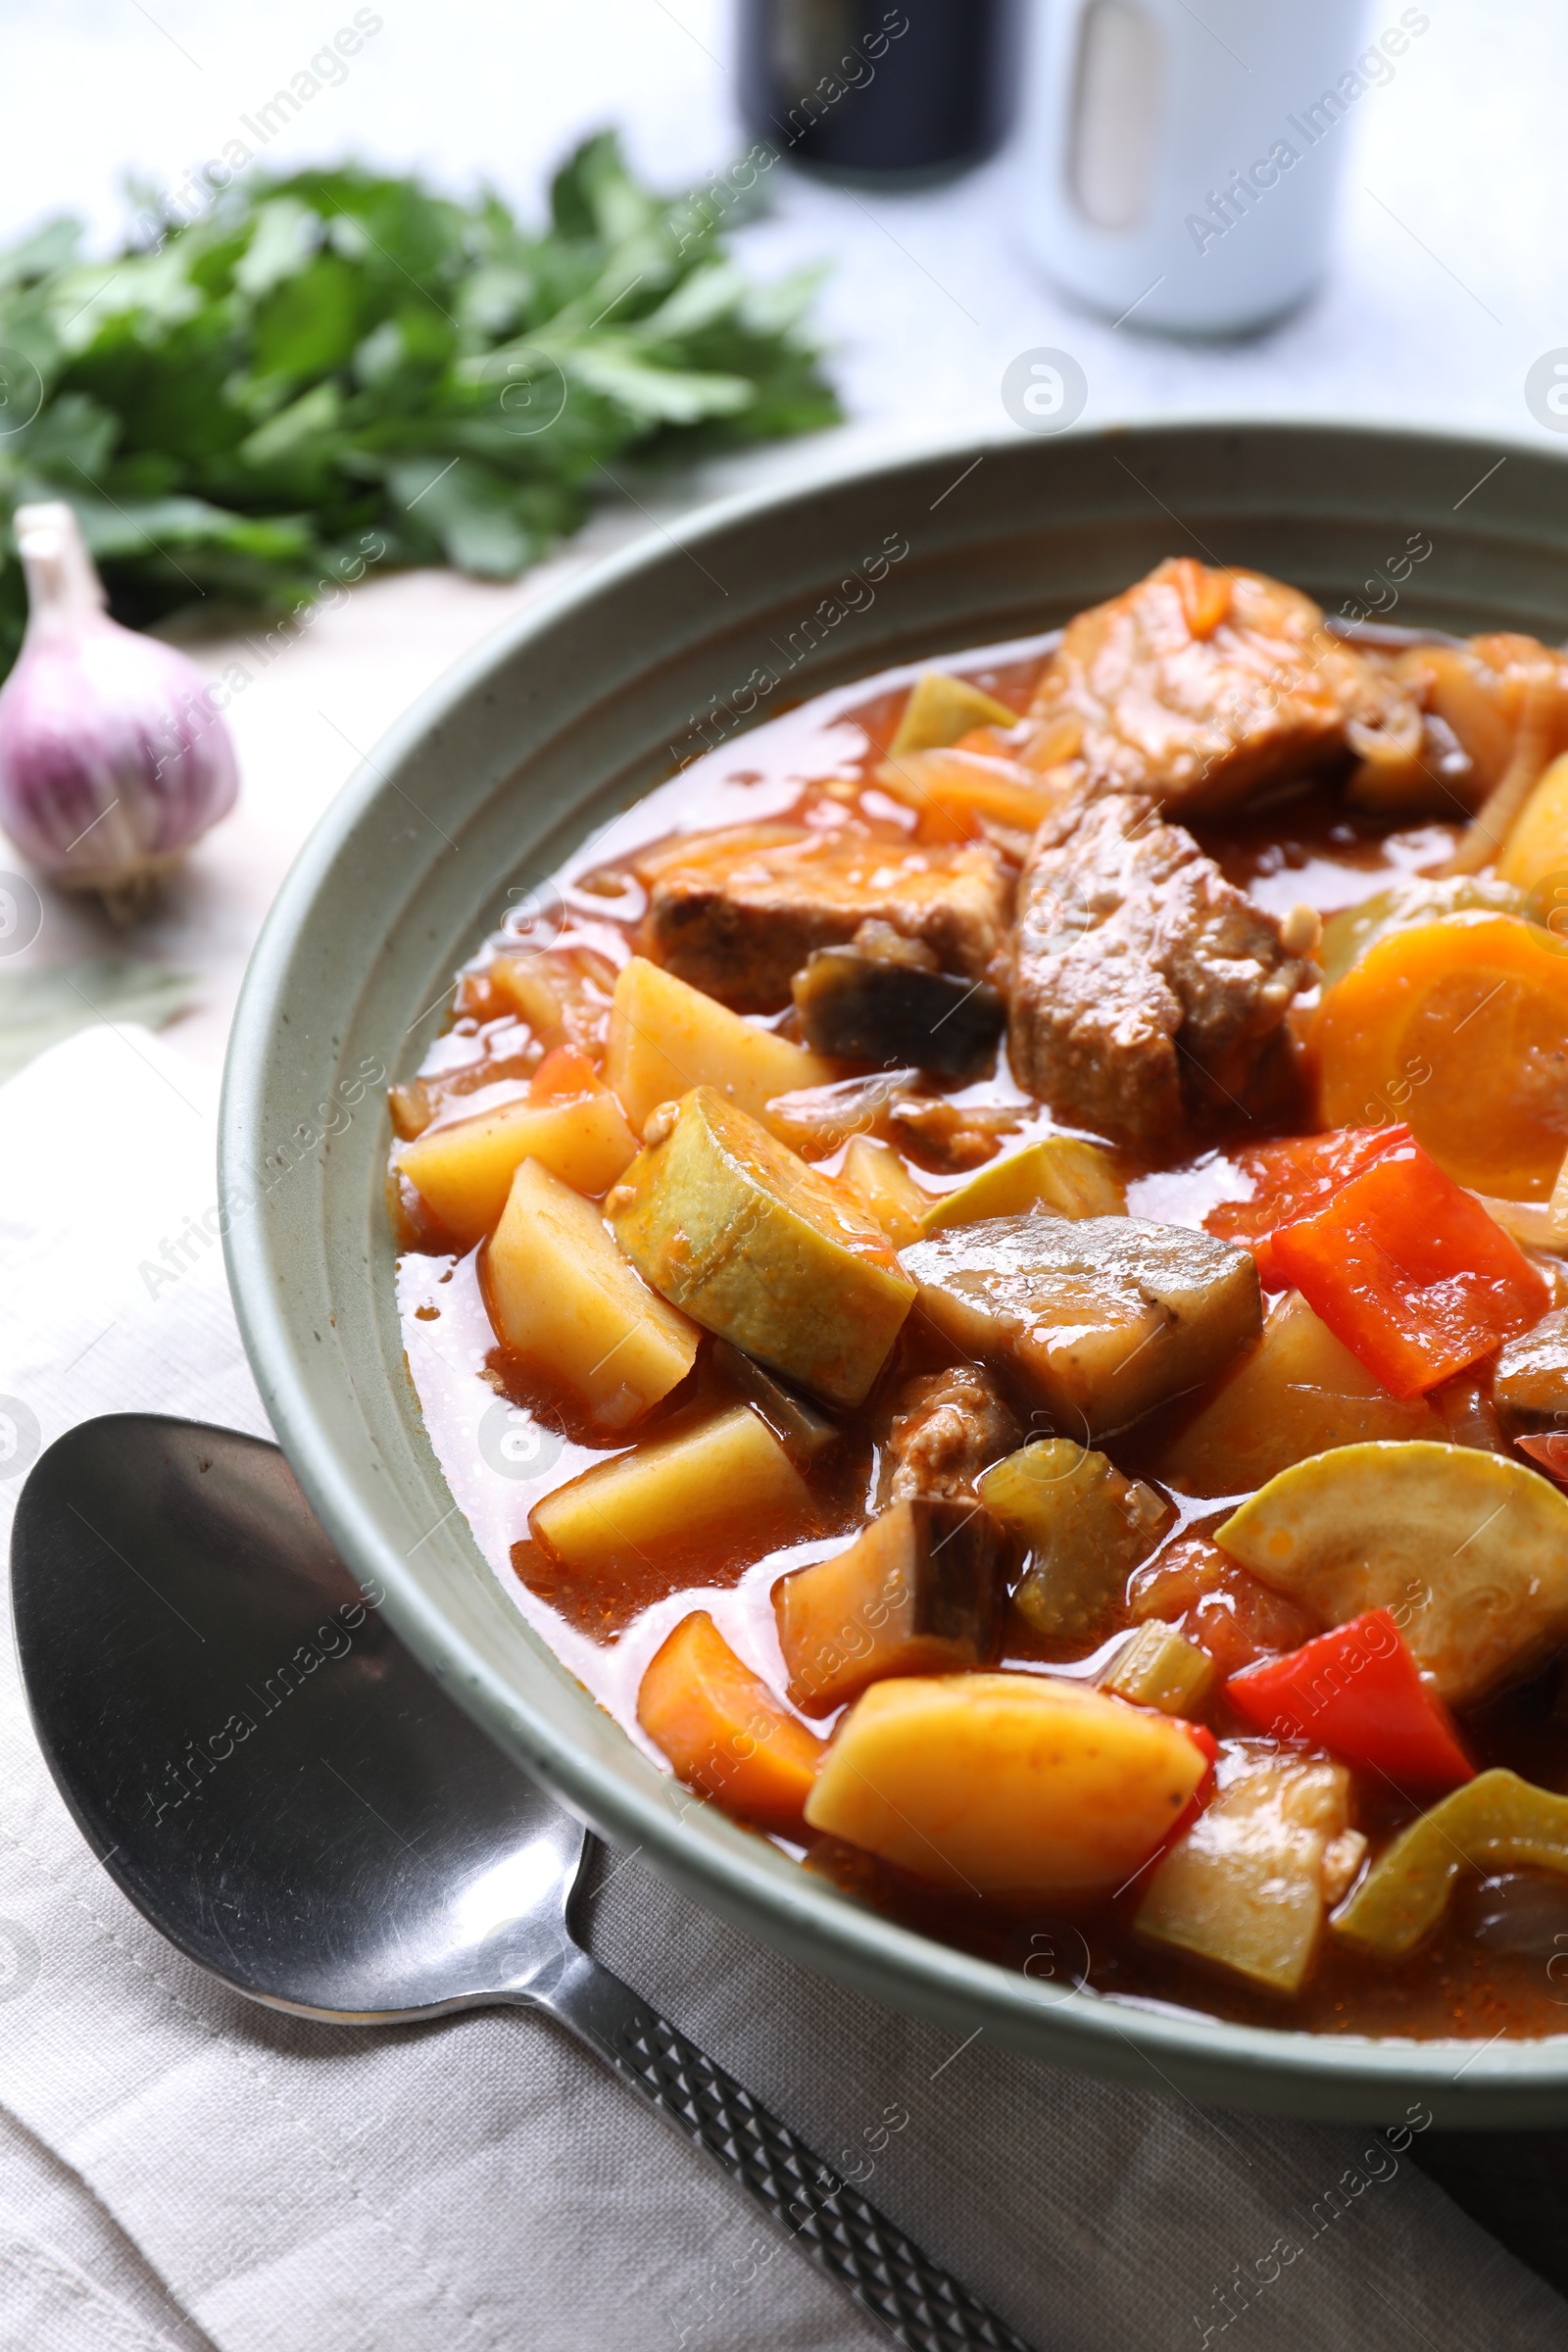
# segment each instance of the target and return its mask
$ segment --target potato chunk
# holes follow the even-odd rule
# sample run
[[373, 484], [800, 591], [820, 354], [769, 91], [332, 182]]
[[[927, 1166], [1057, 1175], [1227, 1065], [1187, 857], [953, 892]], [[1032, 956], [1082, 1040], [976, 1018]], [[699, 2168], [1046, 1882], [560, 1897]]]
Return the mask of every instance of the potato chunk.
[[1543, 773], [1506, 838], [1497, 865], [1500, 880], [1529, 892], [1562, 870], [1568, 859], [1568, 754], [1559, 753]]
[[1259, 1335], [1261, 1298], [1255, 1263], [1248, 1252], [1200, 1233], [1126, 1217], [1062, 1218], [1030, 1214], [991, 1218], [933, 1235], [901, 1252], [904, 1268], [920, 1286], [920, 1307], [933, 1324], [968, 1355], [1010, 1357], [1039, 1396], [1072, 1433], [1097, 1436], [1112, 1431], [1215, 1372]]
[[665, 1641], [645, 1672], [638, 1695], [638, 1722], [670, 1763], [678, 1779], [743, 1819], [799, 1841], [807, 1837], [803, 1814], [823, 1744], [780, 1705], [770, 1690], [731, 1649], [707, 1611], [685, 1617]]
[[957, 1894], [1066, 1898], [1110, 1894], [1156, 1849], [1204, 1779], [1208, 1762], [1185, 1728], [1075, 1683], [1023, 1673], [878, 1681], [855, 1702], [830, 1743], [806, 1810], [808, 1824], [881, 1856], [927, 1883]]
[[530, 1533], [556, 1559], [584, 1573], [621, 1567], [633, 1572], [651, 1554], [678, 1545], [692, 1551], [744, 1528], [748, 1541], [808, 1528], [814, 1516], [808, 1489], [777, 1440], [749, 1405], [739, 1405], [694, 1427], [641, 1444], [629, 1452], [594, 1466], [542, 1499], [529, 1515]]
[[1259, 1347], [1232, 1369], [1161, 1456], [1157, 1475], [1180, 1492], [1200, 1496], [1236, 1494], [1260, 1487], [1285, 1467], [1330, 1448], [1364, 1441], [1442, 1440], [1446, 1428], [1426, 1398], [1396, 1399], [1322, 1322], [1298, 1292], [1284, 1294], [1269, 1312]]
[[615, 1247], [595, 1207], [536, 1160], [524, 1160], [514, 1175], [507, 1205], [485, 1254], [485, 1277], [496, 1335], [508, 1347], [541, 1366], [583, 1398], [592, 1416], [611, 1430], [627, 1426], [683, 1380], [695, 1361], [698, 1335], [691, 1321], [649, 1289]]
[[1171, 1506], [1148, 1485], [1128, 1481], [1103, 1453], [1087, 1449], [1066, 1438], [1035, 1442], [993, 1465], [978, 1482], [980, 1500], [1030, 1545], [1028, 1564], [1012, 1597], [1020, 1611], [1040, 1633], [1082, 1640], [1094, 1635], [1112, 1606], [1122, 1598], [1128, 1574], [1144, 1560], [1173, 1517]]
[[548, 1049], [568, 1044], [598, 1059], [602, 1055], [615, 968], [596, 951], [580, 946], [563, 949], [523, 948], [497, 954], [485, 972], [491, 993], [512, 1007]]
[[653, 1109], [702, 1084], [760, 1118], [773, 1096], [833, 1083], [837, 1067], [768, 1030], [756, 1028], [698, 989], [640, 957], [632, 958], [617, 977], [612, 1007], [604, 1075], [640, 1135]]
[[808, 1715], [826, 1714], [888, 1676], [928, 1675], [992, 1664], [1000, 1653], [1003, 1606], [1012, 1547], [998, 1522], [972, 1502], [938, 1497], [902, 1501], [880, 1516], [844, 1551], [780, 1579], [772, 1593], [781, 1650], [790, 1676], [788, 1696]]
[[611, 1205], [620, 1247], [656, 1290], [707, 1328], [830, 1402], [851, 1406], [864, 1398], [909, 1308], [915, 1292], [886, 1237], [850, 1190], [822, 1176], [709, 1087], [686, 1095], [664, 1136], [640, 1153]]
[[902, 1155], [888, 1145], [858, 1134], [849, 1145], [842, 1164], [841, 1180], [854, 1190], [897, 1248], [919, 1238], [929, 1198], [916, 1183]]
[[1418, 1666], [1449, 1704], [1465, 1705], [1528, 1669], [1568, 1639], [1568, 1498], [1524, 1463], [1464, 1446], [1414, 1442], [1358, 1444], [1319, 1454], [1279, 1474], [1215, 1530], [1215, 1541], [1263, 1582], [1307, 1605], [1325, 1626], [1344, 1624], [1375, 1607], [1393, 1608]]
[[495, 1228], [506, 1205], [514, 1171], [523, 1159], [534, 1159], [582, 1195], [602, 1196], [617, 1181], [635, 1154], [638, 1143], [613, 1093], [599, 1090], [563, 1102], [519, 1102], [492, 1111], [426, 1130], [399, 1152], [397, 1163], [446, 1229], [467, 1247]]
[[1281, 1752], [1272, 1742], [1225, 1741], [1217, 1769], [1218, 1790], [1197, 1820], [1155, 1868], [1136, 1918], [1138, 1935], [1222, 1969], [1263, 1989], [1292, 1997], [1299, 1990], [1318, 1945], [1326, 1912], [1325, 1865], [1330, 1846], [1348, 1828], [1348, 1773], [1327, 1759]]

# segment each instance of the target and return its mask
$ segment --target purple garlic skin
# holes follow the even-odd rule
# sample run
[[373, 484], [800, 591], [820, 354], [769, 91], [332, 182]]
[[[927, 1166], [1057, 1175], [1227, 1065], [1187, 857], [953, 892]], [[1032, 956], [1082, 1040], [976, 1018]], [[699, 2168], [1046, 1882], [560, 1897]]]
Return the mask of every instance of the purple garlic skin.
[[17, 510], [16, 531], [29, 584], [29, 622], [16, 665], [0, 691], [0, 825], [28, 859], [58, 886], [101, 892], [117, 912], [133, 909], [199, 837], [232, 808], [239, 785], [232, 740], [200, 670], [178, 650], [116, 624], [103, 610], [103, 593], [71, 508], [50, 504]]

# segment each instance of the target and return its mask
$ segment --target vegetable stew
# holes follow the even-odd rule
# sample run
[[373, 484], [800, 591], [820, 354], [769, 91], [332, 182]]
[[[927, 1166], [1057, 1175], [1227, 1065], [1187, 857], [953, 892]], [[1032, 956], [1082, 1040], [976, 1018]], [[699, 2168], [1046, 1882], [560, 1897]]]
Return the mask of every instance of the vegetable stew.
[[1457, 640], [1337, 625], [1290, 586], [1178, 558], [1055, 634], [874, 677], [778, 714], [696, 759], [528, 893], [458, 977], [447, 1027], [393, 1098], [389, 1189], [410, 1373], [458, 1506], [534, 1626], [688, 1802], [710, 1801], [861, 1898], [1002, 1963], [1113, 1995], [1329, 2033], [1546, 2035], [1568, 2012], [1568, 952], [1555, 911], [1568, 880], [1568, 656], [1518, 635]]

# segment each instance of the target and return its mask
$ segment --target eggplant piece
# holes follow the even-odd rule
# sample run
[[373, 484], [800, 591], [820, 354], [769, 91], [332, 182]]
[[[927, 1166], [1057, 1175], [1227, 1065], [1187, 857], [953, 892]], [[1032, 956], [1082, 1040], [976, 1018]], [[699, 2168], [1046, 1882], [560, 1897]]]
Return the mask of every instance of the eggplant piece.
[[723, 1339], [714, 1343], [711, 1359], [714, 1370], [750, 1403], [801, 1472], [807, 1473], [814, 1462], [838, 1445], [842, 1434], [837, 1424], [818, 1411], [738, 1347]]
[[847, 1550], [788, 1575], [774, 1587], [773, 1600], [790, 1699], [807, 1714], [825, 1715], [885, 1677], [949, 1673], [990, 1666], [1000, 1655], [1004, 1600], [1016, 1546], [998, 1520], [973, 1501], [922, 1496], [899, 1503], [872, 1522]]
[[792, 993], [808, 1046], [819, 1054], [872, 1063], [883, 1068], [911, 1066], [952, 1080], [971, 1080], [990, 1070], [1005, 1018], [1004, 1000], [990, 984], [942, 972], [931, 950], [916, 940], [906, 940], [883, 924], [866, 924], [851, 944], [819, 949], [792, 978]]
[[1037, 1212], [985, 1219], [933, 1234], [900, 1253], [904, 1268], [919, 1285], [919, 1311], [958, 1349], [971, 1357], [1010, 1359], [1034, 1393], [1076, 1438], [1111, 1432], [1218, 1371], [1260, 1336], [1262, 1317], [1257, 1268], [1250, 1252], [1199, 1232], [1119, 1215], [1067, 1219]]

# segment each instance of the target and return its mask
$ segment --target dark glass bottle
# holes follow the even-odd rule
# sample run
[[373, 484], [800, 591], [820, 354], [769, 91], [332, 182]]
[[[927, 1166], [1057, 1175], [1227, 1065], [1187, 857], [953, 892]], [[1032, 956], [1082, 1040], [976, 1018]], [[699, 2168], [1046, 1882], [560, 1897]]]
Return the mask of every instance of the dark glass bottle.
[[739, 0], [741, 98], [748, 128], [791, 160], [836, 179], [879, 185], [916, 185], [955, 174], [991, 156], [1010, 128], [1016, 94], [1021, 0]]

